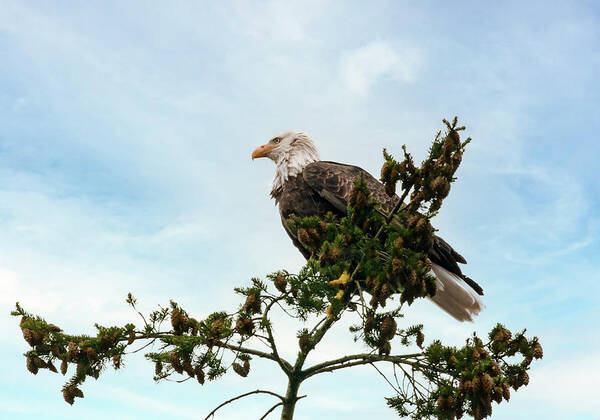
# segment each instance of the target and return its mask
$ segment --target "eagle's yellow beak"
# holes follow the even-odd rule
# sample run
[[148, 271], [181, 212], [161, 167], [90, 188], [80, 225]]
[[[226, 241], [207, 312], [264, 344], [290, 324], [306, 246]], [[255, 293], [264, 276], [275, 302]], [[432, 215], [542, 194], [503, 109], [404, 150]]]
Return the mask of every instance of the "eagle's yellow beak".
[[268, 153], [272, 150], [278, 146], [275, 144], [271, 144], [267, 143], [258, 147], [253, 151], [251, 156], [253, 161], [255, 158], [259, 158], [266, 157]]

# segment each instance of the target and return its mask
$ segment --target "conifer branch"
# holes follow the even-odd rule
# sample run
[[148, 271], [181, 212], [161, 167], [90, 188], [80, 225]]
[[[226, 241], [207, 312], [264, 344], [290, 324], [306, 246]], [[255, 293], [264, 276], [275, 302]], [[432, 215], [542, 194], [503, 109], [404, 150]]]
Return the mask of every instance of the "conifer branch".
[[273, 305], [283, 298], [286, 295], [282, 295], [282, 297], [278, 298], [274, 298], [266, 307], [263, 313], [262, 322], [267, 332], [268, 336], [267, 338], [269, 343], [272, 350], [272, 354], [275, 359], [285, 373], [289, 374], [292, 368], [290, 364], [279, 356], [274, 336], [272, 330], [270, 321], [267, 317], [269, 312]]
[[222, 403], [210, 412], [204, 419], [207, 420], [213, 416], [216, 412], [218, 410], [224, 406], [244, 397], [255, 394], [262, 393], [272, 395], [278, 397], [282, 402], [278, 403], [283, 405], [284, 397], [278, 394], [271, 391], [257, 389], [253, 391], [242, 394], [232, 398]]
[[268, 410], [267, 411], [259, 420], [263, 420], [274, 410], [278, 407], [283, 405], [285, 403], [281, 402], [278, 402]]
[[357, 361], [357, 363], [353, 365], [362, 364], [366, 364], [374, 362], [383, 361], [395, 363], [405, 363], [410, 359], [422, 356], [422, 353], [417, 353], [393, 356], [385, 355], [381, 355], [370, 353], [365, 353], [363, 354], [358, 354], [346, 356], [311, 366], [302, 372], [305, 377], [308, 377], [326, 371], [327, 368], [334, 367], [334, 370], [340, 369], [348, 366], [347, 362]]

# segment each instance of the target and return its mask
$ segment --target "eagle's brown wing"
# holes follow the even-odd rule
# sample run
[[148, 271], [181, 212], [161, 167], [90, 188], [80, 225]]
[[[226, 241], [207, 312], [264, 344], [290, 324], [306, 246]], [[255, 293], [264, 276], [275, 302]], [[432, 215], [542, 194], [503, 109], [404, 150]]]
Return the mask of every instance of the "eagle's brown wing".
[[364, 181], [367, 186], [375, 198], [385, 206], [391, 208], [400, 200], [398, 196], [389, 197], [385, 192], [383, 184], [366, 171], [359, 167], [327, 161], [317, 161], [306, 166], [302, 173], [305, 182], [323, 198], [327, 200], [338, 209], [340, 213], [346, 214], [350, 193], [356, 180], [362, 175]]
[[[327, 201], [337, 209], [341, 215], [346, 215], [350, 193], [356, 179], [362, 175], [364, 181], [376, 200], [380, 202], [390, 210], [399, 200], [398, 195], [388, 196], [382, 183], [360, 167], [327, 161], [319, 161], [307, 165], [302, 173], [303, 179], [320, 197]], [[432, 262], [461, 277], [479, 294], [483, 296], [483, 290], [477, 283], [462, 273], [458, 263], [466, 264], [466, 260], [446, 242], [435, 234], [434, 243], [428, 255]]]

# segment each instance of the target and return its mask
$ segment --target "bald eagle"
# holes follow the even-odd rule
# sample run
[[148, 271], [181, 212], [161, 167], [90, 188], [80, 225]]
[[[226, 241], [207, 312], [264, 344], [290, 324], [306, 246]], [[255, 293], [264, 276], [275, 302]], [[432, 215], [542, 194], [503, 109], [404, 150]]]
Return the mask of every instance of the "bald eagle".
[[[343, 218], [346, 214], [351, 190], [356, 179], [362, 175], [364, 181], [376, 200], [389, 210], [401, 199], [396, 195], [389, 197], [384, 189], [384, 185], [360, 167], [328, 161], [321, 161], [315, 143], [306, 133], [298, 131], [287, 131], [273, 138], [267, 143], [256, 148], [252, 154], [252, 159], [266, 157], [276, 163], [275, 177], [272, 185], [271, 196], [278, 206], [281, 220], [286, 231], [299, 251], [308, 259], [311, 253], [303, 246], [289, 229], [286, 220], [292, 215], [303, 217], [317, 216], [323, 218], [329, 211]], [[458, 263], [465, 264], [466, 260], [440, 237], [435, 236], [433, 245], [428, 254], [432, 275], [436, 277], [437, 292], [431, 299], [442, 309], [459, 321], [472, 321], [473, 316], [478, 314], [483, 307], [479, 296], [484, 294], [482, 288], [474, 281], [462, 273]]]

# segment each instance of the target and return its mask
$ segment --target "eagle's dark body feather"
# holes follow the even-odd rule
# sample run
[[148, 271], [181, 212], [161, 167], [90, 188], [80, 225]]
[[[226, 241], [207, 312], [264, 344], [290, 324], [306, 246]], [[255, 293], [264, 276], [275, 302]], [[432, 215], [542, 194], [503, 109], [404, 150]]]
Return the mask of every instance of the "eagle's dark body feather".
[[[390, 210], [400, 198], [396, 195], [390, 197], [385, 192], [383, 184], [361, 168], [349, 165], [326, 161], [318, 161], [309, 164], [296, 176], [289, 177], [278, 190], [271, 192], [278, 205], [283, 225], [294, 244], [308, 260], [310, 254], [289, 230], [286, 221], [292, 214], [298, 217], [318, 216], [323, 217], [330, 211], [339, 216], [345, 216], [351, 190], [356, 179], [362, 175], [364, 181], [376, 200], [380, 202]], [[431, 262], [460, 277], [479, 295], [483, 295], [482, 287], [462, 273], [458, 263], [466, 263], [465, 259], [440, 237], [435, 236], [433, 246], [429, 252], [429, 258]]]

